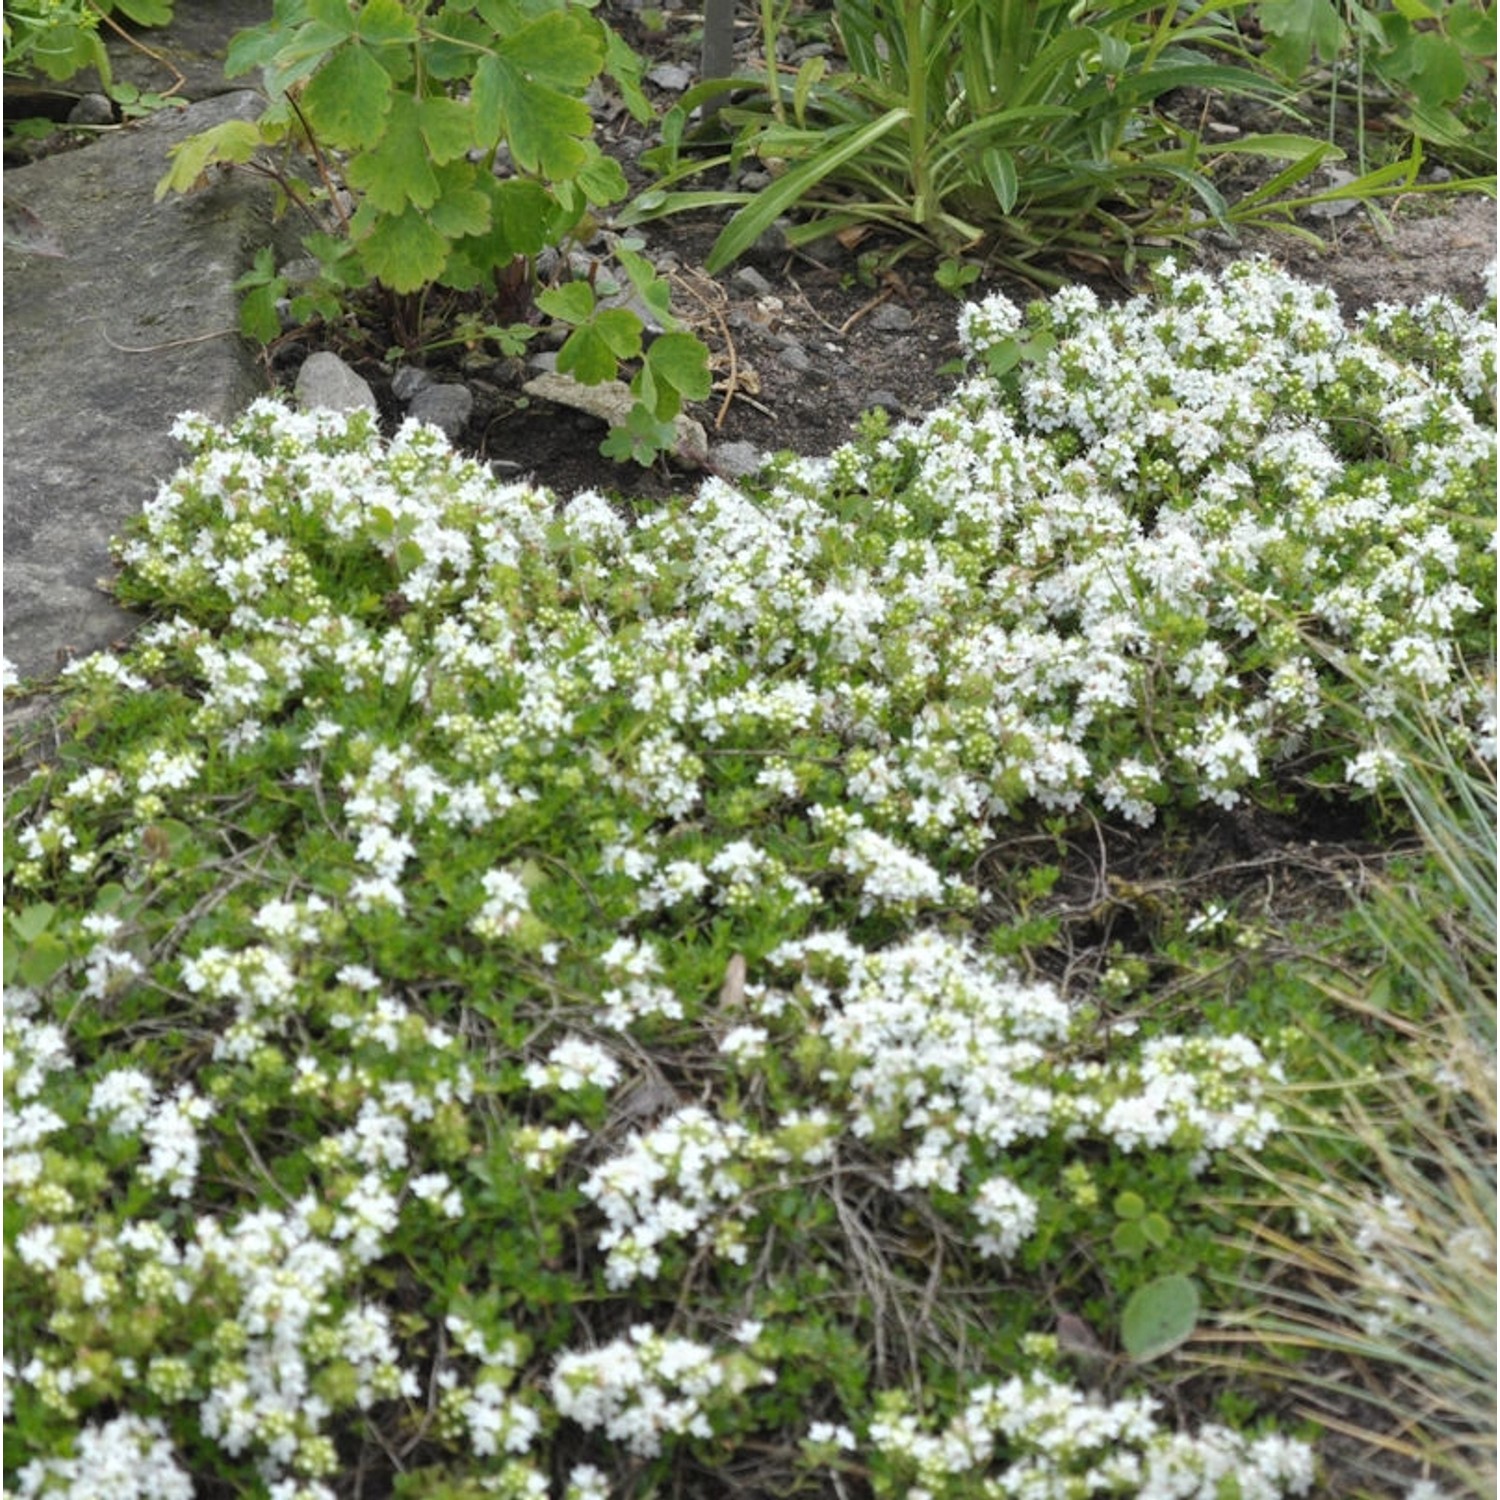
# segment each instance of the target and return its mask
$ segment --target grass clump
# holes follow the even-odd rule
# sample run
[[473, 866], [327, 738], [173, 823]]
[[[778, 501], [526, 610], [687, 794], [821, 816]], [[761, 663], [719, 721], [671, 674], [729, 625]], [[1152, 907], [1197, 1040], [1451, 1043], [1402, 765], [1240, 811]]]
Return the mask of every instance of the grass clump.
[[[1377, 828], [1397, 704], [1425, 693], [1443, 737], [1467, 744], [1486, 708], [1469, 672], [1493, 630], [1491, 329], [1445, 301], [1346, 327], [1330, 297], [1250, 262], [1219, 279], [1169, 274], [1157, 299], [1102, 311], [1076, 291], [1023, 314], [995, 298], [962, 317], [973, 373], [939, 411], [816, 460], [788, 458], [742, 490], [709, 480], [694, 497], [630, 519], [603, 498], [503, 485], [417, 424], [383, 443], [364, 416], [299, 415], [262, 400], [230, 428], [183, 419], [191, 456], [122, 545], [121, 595], [155, 616], [128, 649], [68, 669], [57, 743], [9, 797], [7, 828], [7, 1480], [21, 1493], [184, 1494], [190, 1479], [225, 1494], [605, 1497], [728, 1488], [810, 1494], [1309, 1494], [1315, 1451], [1249, 1391], [1232, 1413], [1173, 1418], [1161, 1400], [1178, 1343], [1120, 1332], [1168, 1288], [1232, 1311], [1247, 1252], [1230, 1235], [1256, 1156], [1277, 1148], [1304, 1053], [1235, 1015], [1122, 1005], [1147, 961], [1124, 952], [1095, 986], [1059, 974], [1040, 909], [1051, 878], [995, 854], [1019, 829], [1180, 837], [1260, 806], [1311, 818], [1354, 793]], [[1369, 686], [1331, 694], [1327, 650], [1369, 661]]]
[[1496, 803], [1493, 762], [1456, 748], [1430, 714], [1408, 703], [1390, 727], [1399, 752], [1394, 785], [1421, 833], [1424, 858], [1382, 879], [1355, 911], [1376, 943], [1377, 962], [1347, 974], [1321, 973], [1320, 987], [1334, 1009], [1389, 1038], [1384, 1056], [1355, 1056], [1332, 1027], [1317, 1028], [1310, 1039], [1327, 1060], [1328, 1082], [1288, 1091], [1276, 1159], [1249, 1163], [1269, 1188], [1250, 1219], [1252, 1299], [1239, 1318], [1239, 1371], [1256, 1368], [1297, 1384], [1305, 1410], [1344, 1433], [1361, 1456], [1362, 1479], [1373, 1488], [1394, 1455], [1437, 1477], [1427, 1494], [1492, 1495], [1495, 1484], [1496, 1305], [1495, 1068]]

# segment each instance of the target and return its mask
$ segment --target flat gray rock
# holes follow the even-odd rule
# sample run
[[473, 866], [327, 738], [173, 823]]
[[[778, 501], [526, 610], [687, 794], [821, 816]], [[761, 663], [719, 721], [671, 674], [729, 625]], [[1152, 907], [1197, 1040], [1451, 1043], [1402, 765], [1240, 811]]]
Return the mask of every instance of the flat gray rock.
[[96, 582], [112, 572], [108, 543], [175, 470], [180, 457], [169, 434], [174, 417], [190, 408], [227, 420], [265, 388], [253, 349], [235, 333], [238, 300], [232, 284], [251, 264], [255, 250], [273, 241], [270, 188], [247, 174], [228, 174], [195, 196], [153, 200], [170, 145], [228, 118], [254, 118], [262, 105], [255, 94], [241, 91], [161, 114], [90, 146], [5, 173], [6, 200], [24, 205], [61, 249], [61, 256], [8, 252], [4, 280], [4, 652], [24, 676], [51, 677], [69, 657], [107, 646], [137, 623], [99, 590]]

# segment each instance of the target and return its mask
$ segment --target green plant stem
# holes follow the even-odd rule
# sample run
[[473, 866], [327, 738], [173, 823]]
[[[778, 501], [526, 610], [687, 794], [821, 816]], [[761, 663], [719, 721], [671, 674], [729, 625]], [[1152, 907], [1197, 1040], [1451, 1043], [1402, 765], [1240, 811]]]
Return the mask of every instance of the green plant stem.
[[927, 154], [927, 80], [925, 50], [923, 44], [923, 16], [926, 0], [904, 0], [904, 8], [909, 119], [908, 135], [913, 193], [913, 219], [918, 226], [926, 226], [931, 216], [931, 169]]

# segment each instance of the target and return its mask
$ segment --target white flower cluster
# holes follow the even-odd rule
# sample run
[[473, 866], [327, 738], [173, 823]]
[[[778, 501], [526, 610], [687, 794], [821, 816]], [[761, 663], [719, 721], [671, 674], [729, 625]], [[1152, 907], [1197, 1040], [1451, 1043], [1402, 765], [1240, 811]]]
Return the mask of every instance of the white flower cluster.
[[645, 1323], [631, 1328], [628, 1337], [616, 1339], [598, 1349], [563, 1354], [556, 1360], [548, 1387], [557, 1413], [589, 1430], [598, 1430], [636, 1455], [650, 1457], [661, 1451], [664, 1438], [675, 1435], [711, 1438], [714, 1404], [736, 1396], [758, 1383], [773, 1382], [775, 1374], [738, 1349], [724, 1355], [692, 1340], [661, 1334]]
[[903, 1500], [927, 1500], [964, 1495], [1025, 1496], [1029, 1500], [1074, 1500], [1088, 1496], [1129, 1495], [1139, 1500], [1214, 1500], [1230, 1492], [1247, 1500], [1277, 1500], [1309, 1493], [1317, 1476], [1310, 1446], [1275, 1434], [1255, 1439], [1213, 1424], [1192, 1432], [1174, 1432], [1159, 1425], [1156, 1401], [1143, 1397], [1108, 1400], [1040, 1372], [971, 1390], [961, 1411], [936, 1429], [910, 1413], [901, 1397], [886, 1397], [868, 1432], [871, 1447], [900, 1466]]
[[24, 1500], [48, 1496], [64, 1497], [68, 1500], [192, 1500], [195, 1492], [190, 1476], [181, 1468], [161, 1422], [124, 1414], [99, 1425], [86, 1425], [79, 1430], [71, 1456], [30, 1462], [18, 1472], [16, 1495]]

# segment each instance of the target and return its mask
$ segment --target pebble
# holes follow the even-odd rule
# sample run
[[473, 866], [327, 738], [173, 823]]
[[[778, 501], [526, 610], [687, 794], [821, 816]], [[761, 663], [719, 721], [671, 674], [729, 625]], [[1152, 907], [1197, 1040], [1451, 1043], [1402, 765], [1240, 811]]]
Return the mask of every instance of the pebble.
[[739, 179], [739, 186], [743, 191], [752, 192], [760, 192], [771, 186], [774, 180], [770, 173], [757, 169], [750, 169], [741, 173]]
[[784, 345], [775, 356], [777, 362], [783, 366], [797, 372], [806, 372], [812, 369], [811, 361], [805, 350], [800, 344], [794, 342]]
[[901, 416], [904, 410], [903, 402], [893, 393], [883, 388], [870, 393], [863, 403], [862, 409], [866, 411], [882, 408], [895, 418]]
[[321, 351], [309, 356], [299, 372], [294, 389], [295, 396], [302, 409], [351, 412], [364, 408], [374, 412], [379, 409], [370, 385], [341, 359], [331, 352]]
[[663, 89], [680, 92], [690, 87], [693, 80], [693, 73], [687, 68], [677, 63], [663, 63], [647, 71], [644, 77], [650, 82]]
[[417, 391], [409, 407], [411, 417], [437, 427], [452, 441], [459, 437], [472, 414], [474, 402], [473, 395], [465, 386], [451, 383], [430, 383]]
[[763, 262], [774, 262], [784, 256], [788, 248], [785, 221], [778, 220], [769, 226], [758, 238], [747, 253], [749, 258]]
[[755, 474], [764, 466], [764, 456], [752, 443], [745, 441], [733, 441], [714, 446], [711, 453], [713, 466], [718, 472], [731, 478], [745, 478]]
[[79, 98], [68, 114], [67, 124], [79, 126], [106, 126], [115, 124], [114, 106], [106, 96], [98, 93], [86, 93]]
[[914, 317], [908, 309], [896, 303], [887, 302], [875, 310], [870, 317], [870, 326], [878, 331], [890, 333], [909, 331], [914, 325]]
[[737, 288], [757, 297], [768, 295], [772, 291], [771, 283], [761, 273], [750, 266], [741, 266], [735, 270], [731, 278], [732, 284]]
[[427, 370], [411, 365], [402, 365], [395, 373], [392, 383], [392, 391], [396, 399], [404, 403], [410, 402], [422, 389], [433, 383], [433, 378]]

